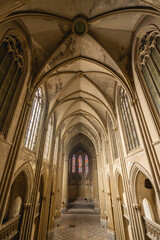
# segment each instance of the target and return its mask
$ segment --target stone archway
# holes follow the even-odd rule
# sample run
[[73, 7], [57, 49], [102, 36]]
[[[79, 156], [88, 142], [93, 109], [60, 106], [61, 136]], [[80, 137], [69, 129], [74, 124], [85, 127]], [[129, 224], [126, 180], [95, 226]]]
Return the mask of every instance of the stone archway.
[[33, 175], [32, 170], [30, 164], [26, 164], [22, 165], [16, 172], [14, 176], [14, 179], [11, 188], [7, 206], [6, 208], [5, 215], [3, 221], [3, 223], [11, 221], [14, 219], [15, 225], [15, 229], [13, 229], [13, 232], [15, 232], [14, 236], [16, 239], [20, 238], [21, 233], [23, 228], [23, 224], [25, 216], [25, 210], [30, 198], [33, 184]]
[[130, 174], [131, 184], [134, 198], [135, 204], [136, 205], [142, 220], [141, 223], [145, 231], [146, 236], [145, 234], [146, 239], [150, 239], [151, 233], [155, 238], [157, 235], [156, 227], [154, 232], [154, 226], [158, 226], [156, 225], [159, 224], [159, 210], [158, 200], [154, 186], [152, 182], [151, 177], [147, 170], [144, 167], [137, 163], [135, 163], [132, 167]]

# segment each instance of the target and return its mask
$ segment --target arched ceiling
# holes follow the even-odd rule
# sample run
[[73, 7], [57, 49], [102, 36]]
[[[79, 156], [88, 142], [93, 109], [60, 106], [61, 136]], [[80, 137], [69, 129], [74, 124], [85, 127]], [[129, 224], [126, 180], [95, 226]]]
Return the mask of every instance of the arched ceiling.
[[72, 156], [72, 154], [81, 149], [85, 152], [86, 150], [87, 154], [88, 154], [93, 158], [91, 159], [96, 158], [96, 153], [95, 148], [92, 142], [87, 136], [82, 133], [79, 133], [77, 134], [69, 140], [66, 146], [67, 152], [67, 156], [70, 157]]
[[[127, 87], [129, 92], [131, 89], [131, 81], [132, 77], [131, 66], [131, 47], [133, 34], [138, 24], [148, 17], [154, 15], [158, 17], [159, 13], [156, 9], [160, 6], [156, 0], [55, 0], [29, 0], [21, 1], [9, 0], [6, 5], [6, 1], [2, 1], [0, 12], [0, 23], [7, 24], [16, 20], [28, 34], [31, 42], [33, 59], [32, 70], [32, 87], [36, 88], [42, 84], [45, 86], [46, 93], [48, 116], [53, 112], [56, 126], [56, 132], [60, 132], [61, 137], [68, 146], [80, 143], [79, 134], [83, 134], [83, 141], [87, 142], [89, 138], [98, 152], [100, 140], [105, 139], [107, 134], [106, 130], [107, 114], [116, 120], [115, 107], [115, 97], [117, 83]], [[83, 17], [88, 31], [83, 35], [79, 36], [73, 32], [73, 24], [75, 20], [79, 16]]]

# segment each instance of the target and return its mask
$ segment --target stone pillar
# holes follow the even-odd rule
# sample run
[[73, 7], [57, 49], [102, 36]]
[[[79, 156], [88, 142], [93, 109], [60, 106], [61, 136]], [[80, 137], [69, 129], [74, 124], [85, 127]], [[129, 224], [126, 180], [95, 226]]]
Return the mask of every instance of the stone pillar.
[[49, 159], [50, 165], [49, 169], [48, 182], [47, 190], [45, 198], [44, 206], [43, 207], [43, 212], [40, 221], [39, 231], [37, 240], [45, 239], [46, 238], [47, 232], [49, 221], [49, 215], [51, 200], [52, 187], [53, 181], [52, 183], [53, 175], [53, 164], [55, 148], [55, 137], [53, 137], [53, 133], [52, 132], [52, 136], [51, 149]]
[[122, 222], [122, 216], [121, 212], [118, 206], [119, 203], [118, 202], [116, 191], [115, 180], [113, 170], [113, 164], [114, 158], [112, 149], [111, 138], [109, 134], [109, 146], [108, 150], [109, 168], [110, 175], [111, 191], [111, 204], [113, 208], [114, 224], [114, 228], [110, 230], [111, 229], [107, 229], [108, 235], [108, 239], [112, 239], [113, 235], [115, 238], [114, 233], [114, 231], [112, 231], [115, 227], [116, 235], [116, 239], [121, 240], [125, 240], [125, 234]]
[[96, 211], [98, 212], [100, 211], [99, 206], [99, 201], [98, 186], [98, 181], [97, 166], [97, 161], [96, 159], [92, 159], [92, 165], [93, 171], [92, 169], [93, 173], [92, 179], [93, 187], [93, 194], [92, 198], [93, 196], [93, 200], [95, 207]]
[[68, 164], [69, 160], [67, 159], [68, 160], [64, 160], [63, 175], [63, 179], [62, 194], [62, 208], [61, 210], [62, 212], [65, 211], [68, 203]]
[[19, 236], [19, 239], [21, 239], [23, 234], [22, 235], [24, 227], [26, 223], [27, 219], [26, 217], [28, 209], [31, 207], [31, 203], [25, 203], [23, 206], [23, 215], [21, 225]]
[[41, 209], [40, 214], [39, 212], [40, 216], [38, 217], [40, 217], [39, 221], [38, 232], [37, 240], [42, 238], [40, 238], [40, 237], [42, 233], [44, 223], [43, 222], [45, 213], [46, 201], [46, 196], [42, 196]]
[[141, 208], [140, 204], [133, 204], [133, 206], [135, 213], [138, 224], [139, 231], [141, 232], [144, 239], [146, 238], [145, 235], [145, 234], [142, 221], [141, 212]]
[[39, 188], [40, 182], [40, 177], [42, 164], [43, 158], [43, 154], [45, 142], [46, 129], [44, 128], [43, 128], [41, 136], [40, 144], [39, 149], [37, 161], [36, 167], [35, 174], [34, 184], [31, 197], [31, 201], [32, 205], [31, 206], [28, 210], [26, 214], [26, 216], [27, 220], [25, 226], [24, 224], [23, 235], [21, 239], [22, 240], [29, 240], [31, 239], [32, 227], [34, 220], [34, 216], [36, 205], [37, 196]]

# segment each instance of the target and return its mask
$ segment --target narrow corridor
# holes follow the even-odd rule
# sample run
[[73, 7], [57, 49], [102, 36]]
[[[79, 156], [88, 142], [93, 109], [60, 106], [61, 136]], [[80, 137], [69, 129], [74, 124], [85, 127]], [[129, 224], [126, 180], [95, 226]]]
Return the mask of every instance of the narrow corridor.
[[81, 199], [79, 199], [68, 206], [70, 207], [62, 216], [60, 221], [50, 234], [48, 238], [48, 240], [97, 240], [107, 240], [107, 231], [106, 229], [101, 227], [100, 224], [100, 215], [96, 213], [95, 209], [91, 203]]

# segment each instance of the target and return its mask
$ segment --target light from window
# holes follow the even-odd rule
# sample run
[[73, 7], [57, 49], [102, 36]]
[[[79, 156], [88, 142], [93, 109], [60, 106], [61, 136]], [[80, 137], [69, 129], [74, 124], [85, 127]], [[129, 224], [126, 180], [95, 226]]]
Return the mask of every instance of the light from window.
[[88, 155], [86, 153], [85, 158], [85, 173], [88, 174]]
[[33, 151], [35, 150], [35, 148], [37, 140], [39, 126], [40, 122], [40, 118], [42, 109], [42, 91], [40, 87], [36, 92], [33, 102], [33, 105], [31, 111], [30, 117], [27, 129], [25, 140], [25, 147]]
[[75, 155], [73, 155], [72, 160], [72, 173], [75, 173], [76, 159]]
[[79, 155], [78, 160], [78, 173], [82, 173], [82, 157], [83, 156]]
[[151, 221], [155, 221], [155, 220], [152, 208], [150, 201], [148, 199], [144, 198], [142, 202], [144, 211], [145, 217], [151, 220]]

